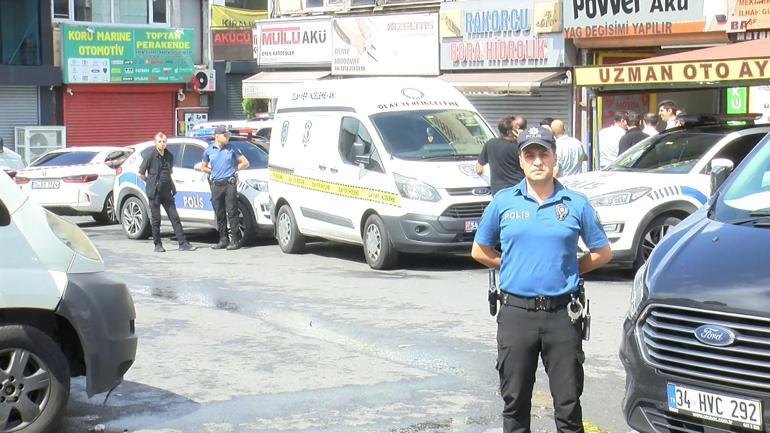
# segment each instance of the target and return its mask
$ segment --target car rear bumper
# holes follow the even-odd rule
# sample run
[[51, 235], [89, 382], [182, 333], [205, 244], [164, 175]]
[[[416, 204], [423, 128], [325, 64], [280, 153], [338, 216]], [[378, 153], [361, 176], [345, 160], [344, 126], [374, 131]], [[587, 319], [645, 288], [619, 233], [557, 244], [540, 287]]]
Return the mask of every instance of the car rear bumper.
[[89, 396], [110, 390], [120, 383], [124, 375], [134, 362], [138, 339], [135, 333], [135, 311], [133, 301], [126, 285], [122, 282], [112, 278], [102, 271], [97, 273], [68, 274], [68, 282], [61, 301], [57, 309], [57, 314], [67, 319], [72, 325], [78, 334], [82, 347], [86, 366], [87, 392]]

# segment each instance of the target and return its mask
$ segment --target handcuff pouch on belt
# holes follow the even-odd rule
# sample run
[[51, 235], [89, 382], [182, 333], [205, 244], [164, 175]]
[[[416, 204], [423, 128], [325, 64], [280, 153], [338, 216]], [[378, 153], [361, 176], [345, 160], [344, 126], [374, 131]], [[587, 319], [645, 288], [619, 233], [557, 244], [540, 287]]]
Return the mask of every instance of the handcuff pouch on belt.
[[492, 316], [496, 316], [498, 309], [498, 304], [500, 297], [496, 281], [496, 273], [495, 269], [489, 268], [488, 287], [488, 293], [489, 311]]
[[582, 338], [587, 341], [590, 339], [590, 324], [591, 320], [590, 309], [590, 300], [586, 298], [584, 285], [584, 281], [581, 277], [578, 282], [578, 289], [577, 293], [573, 294], [570, 303], [568, 304], [567, 311], [568, 315], [573, 323], [574, 323], [580, 320], [580, 323]]

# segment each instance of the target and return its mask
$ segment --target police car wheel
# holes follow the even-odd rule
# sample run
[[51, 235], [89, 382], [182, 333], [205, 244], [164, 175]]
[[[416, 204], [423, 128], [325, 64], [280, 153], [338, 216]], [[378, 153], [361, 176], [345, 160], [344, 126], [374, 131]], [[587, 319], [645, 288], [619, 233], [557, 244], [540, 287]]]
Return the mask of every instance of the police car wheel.
[[0, 372], [0, 420], [0, 433], [21, 431], [28, 433], [40, 433], [48, 431], [57, 421], [66, 405], [69, 396], [70, 376], [68, 362], [59, 346], [46, 334], [35, 327], [22, 325], [0, 325]]
[[106, 199], [104, 204], [103, 209], [100, 213], [93, 215], [95, 221], [101, 224], [110, 225], [118, 223], [118, 215], [116, 211], [114, 201], [113, 194], [109, 193]]
[[653, 250], [665, 236], [671, 228], [681, 222], [680, 218], [669, 216], [662, 216], [654, 219], [645, 229], [639, 241], [636, 260], [633, 267], [637, 269], [647, 261]]
[[368, 217], [364, 225], [363, 240], [364, 253], [367, 261], [371, 268], [381, 270], [394, 268], [398, 260], [398, 252], [393, 248], [383, 221], [378, 215], [374, 214]]
[[239, 201], [238, 208], [238, 224], [239, 238], [243, 245], [252, 245], [256, 243], [257, 235], [256, 223], [252, 213], [244, 202]]
[[285, 204], [279, 209], [276, 219], [276, 236], [280, 247], [283, 252], [289, 254], [294, 254], [301, 253], [305, 245], [305, 238], [299, 230], [292, 210], [289, 205]]
[[135, 196], [131, 196], [123, 202], [120, 215], [122, 226], [128, 238], [136, 240], [141, 239], [146, 239], [150, 234], [151, 227], [149, 220], [149, 214], [142, 200]]

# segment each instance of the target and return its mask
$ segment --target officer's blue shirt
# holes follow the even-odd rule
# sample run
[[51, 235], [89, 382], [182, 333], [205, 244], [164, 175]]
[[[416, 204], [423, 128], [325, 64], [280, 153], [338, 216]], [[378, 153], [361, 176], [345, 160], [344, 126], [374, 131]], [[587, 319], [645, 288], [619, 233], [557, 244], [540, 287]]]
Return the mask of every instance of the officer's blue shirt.
[[505, 292], [524, 297], [545, 296], [556, 296], [575, 291], [579, 280], [577, 249], [578, 237], [582, 238], [587, 247], [591, 250], [607, 246], [609, 242], [595, 211], [583, 194], [567, 189], [556, 180], [554, 194], [540, 205], [535, 199], [528, 196], [525, 179], [516, 185], [499, 191], [484, 211], [475, 238], [476, 243], [487, 246], [495, 246], [499, 239], [502, 248], [500, 278], [500, 287]]
[[208, 163], [211, 169], [210, 179], [214, 180], [222, 180], [235, 175], [239, 157], [243, 153], [228, 142], [221, 149], [212, 143], [203, 153], [203, 162]]

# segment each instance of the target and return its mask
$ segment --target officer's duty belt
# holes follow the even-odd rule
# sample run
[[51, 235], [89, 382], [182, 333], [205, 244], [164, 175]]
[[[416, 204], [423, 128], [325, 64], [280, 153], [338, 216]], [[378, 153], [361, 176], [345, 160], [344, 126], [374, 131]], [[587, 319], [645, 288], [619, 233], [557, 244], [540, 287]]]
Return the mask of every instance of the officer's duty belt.
[[503, 305], [512, 306], [535, 311], [555, 311], [566, 307], [571, 302], [572, 294], [568, 293], [553, 297], [546, 296], [528, 297], [523, 297], [504, 292], [500, 292], [500, 300]]
[[212, 180], [212, 183], [219, 186], [229, 184], [227, 183], [231, 183], [231, 178], [232, 180], [233, 176], [229, 176], [229, 177], [221, 179]]

